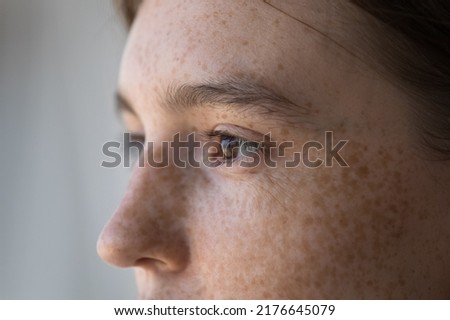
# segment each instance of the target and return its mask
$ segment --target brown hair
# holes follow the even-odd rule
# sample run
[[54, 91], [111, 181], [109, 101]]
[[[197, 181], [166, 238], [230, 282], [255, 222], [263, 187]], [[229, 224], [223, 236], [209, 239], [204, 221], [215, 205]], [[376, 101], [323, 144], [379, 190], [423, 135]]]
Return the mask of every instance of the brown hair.
[[[374, 30], [368, 30], [371, 40], [377, 39], [376, 57], [389, 72], [399, 79], [398, 83], [408, 94], [414, 102], [414, 113], [422, 132], [421, 137], [424, 144], [435, 150], [447, 160], [450, 160], [450, 2], [446, 0], [351, 0], [349, 1], [367, 13], [377, 26]], [[142, 0], [118, 0], [119, 6], [127, 22], [130, 26]]]
[[363, 10], [376, 20], [378, 27], [370, 31], [372, 36], [371, 40], [377, 42], [376, 56], [390, 73], [399, 79], [398, 83], [412, 99], [416, 121], [422, 130], [421, 138], [424, 144], [436, 151], [440, 158], [450, 160], [450, 2], [446, 0], [351, 0], [351, 2]]

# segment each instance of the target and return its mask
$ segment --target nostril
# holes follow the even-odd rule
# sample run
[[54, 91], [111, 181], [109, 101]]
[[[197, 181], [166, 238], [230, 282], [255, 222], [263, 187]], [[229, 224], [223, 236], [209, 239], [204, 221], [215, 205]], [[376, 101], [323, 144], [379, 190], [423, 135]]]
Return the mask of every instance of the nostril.
[[143, 258], [139, 258], [135, 263], [135, 266], [141, 268], [154, 271], [170, 271], [170, 269], [167, 263], [161, 260], [153, 258], [147, 257]]
[[134, 266], [137, 267], [156, 272], [166, 272], [175, 273], [180, 272], [185, 269], [185, 264], [181, 264], [175, 261], [169, 260], [165, 260], [149, 257], [144, 257], [139, 259], [135, 262]]
[[149, 270], [156, 272], [166, 272], [175, 273], [180, 272], [186, 268], [189, 262], [189, 250], [185, 238], [179, 235], [175, 237], [169, 234], [166, 235], [158, 230], [144, 234], [140, 233], [137, 237], [132, 224], [127, 224], [125, 229], [123, 223], [117, 223], [117, 220], [112, 219], [109, 224], [105, 227], [97, 243], [97, 253], [105, 262], [118, 267], [136, 267]]

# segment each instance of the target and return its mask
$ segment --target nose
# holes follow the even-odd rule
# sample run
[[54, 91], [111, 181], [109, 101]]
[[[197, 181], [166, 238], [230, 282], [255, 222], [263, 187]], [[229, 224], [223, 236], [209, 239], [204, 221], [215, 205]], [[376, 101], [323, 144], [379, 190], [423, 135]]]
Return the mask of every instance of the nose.
[[181, 202], [182, 192], [186, 189], [183, 185], [182, 179], [169, 168], [156, 168], [142, 167], [135, 170], [126, 193], [118, 209], [104, 228], [98, 240], [97, 249], [99, 255], [104, 261], [119, 267], [139, 267], [154, 271], [173, 272], [179, 272], [186, 268], [189, 261], [189, 248], [185, 230], [184, 207]]

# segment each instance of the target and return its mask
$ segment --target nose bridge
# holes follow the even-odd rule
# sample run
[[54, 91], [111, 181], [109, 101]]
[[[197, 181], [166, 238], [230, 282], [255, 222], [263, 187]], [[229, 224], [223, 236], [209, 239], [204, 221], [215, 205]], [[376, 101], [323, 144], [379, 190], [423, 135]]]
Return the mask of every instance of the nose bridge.
[[124, 197], [119, 207], [103, 231], [99, 240], [98, 249], [100, 256], [109, 263], [122, 267], [138, 266], [170, 271], [179, 271], [185, 268], [189, 259], [189, 248], [185, 230], [185, 221], [186, 215], [185, 208], [182, 204], [184, 185], [182, 172], [173, 166], [161, 167], [153, 167], [147, 163], [142, 167], [136, 167]]

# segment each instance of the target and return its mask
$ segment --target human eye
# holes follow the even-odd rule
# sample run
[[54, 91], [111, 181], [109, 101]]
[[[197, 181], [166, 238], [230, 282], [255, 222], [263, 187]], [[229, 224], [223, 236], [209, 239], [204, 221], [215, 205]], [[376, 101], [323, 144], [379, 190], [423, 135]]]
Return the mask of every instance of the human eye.
[[146, 137], [144, 127], [141, 122], [140, 119], [133, 115], [128, 114], [124, 113], [122, 117], [124, 138], [130, 142], [137, 142], [143, 144], [146, 142]]
[[124, 166], [127, 167], [132, 168], [139, 162], [139, 166], [143, 166], [142, 161], [144, 160], [143, 156], [145, 148], [146, 142], [146, 136], [144, 128], [139, 118], [134, 114], [124, 112], [122, 116], [123, 121], [122, 142], [122, 156], [124, 160]]
[[208, 140], [208, 145], [206, 149], [207, 153], [207, 162], [213, 164], [213, 167], [235, 167], [250, 168], [255, 167], [259, 164], [264, 151], [263, 148], [262, 143], [245, 138], [223, 130], [213, 130], [207, 134]]

